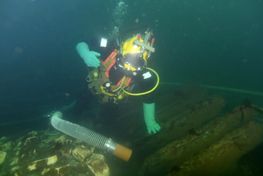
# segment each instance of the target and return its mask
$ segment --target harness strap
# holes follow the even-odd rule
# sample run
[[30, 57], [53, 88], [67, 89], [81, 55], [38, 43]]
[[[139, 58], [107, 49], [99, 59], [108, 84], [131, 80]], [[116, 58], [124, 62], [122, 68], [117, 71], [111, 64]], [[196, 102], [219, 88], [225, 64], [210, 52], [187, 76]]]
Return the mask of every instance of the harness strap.
[[119, 86], [122, 82], [125, 88], [126, 87], [130, 85], [132, 79], [129, 77], [124, 76], [122, 79], [117, 82], [117, 86]]
[[119, 52], [115, 49], [102, 63], [106, 69], [105, 72], [106, 77], [109, 78], [109, 74], [110, 70], [115, 63], [116, 63], [116, 57], [118, 53]]
[[[109, 78], [109, 74], [112, 67], [116, 62], [116, 57], [118, 53], [118, 50], [115, 49], [115, 50], [111, 52], [111, 53], [102, 63], [104, 66], [105, 70], [104, 73], [105, 71], [105, 75], [108, 79]], [[113, 89], [119, 87], [119, 86], [123, 87], [127, 87], [129, 86], [131, 82], [131, 78], [129, 77], [123, 76], [117, 83], [114, 87], [113, 85]]]
[[[127, 96], [125, 94], [122, 90], [129, 87], [132, 81], [132, 77], [123, 76], [115, 85], [111, 85], [110, 90], [107, 90], [103, 87], [104, 83], [108, 82], [109, 81], [109, 77], [110, 71], [112, 68], [115, 63], [116, 65], [116, 58], [118, 54], [118, 50], [115, 49], [115, 50], [111, 52], [109, 56], [104, 60], [99, 68], [90, 72], [88, 76], [89, 79], [87, 80], [89, 84], [89, 88], [91, 89], [94, 94], [101, 95], [99, 96], [103, 103], [104, 102], [108, 102], [112, 101], [117, 102]], [[98, 75], [99, 76], [94, 76], [94, 75]]]

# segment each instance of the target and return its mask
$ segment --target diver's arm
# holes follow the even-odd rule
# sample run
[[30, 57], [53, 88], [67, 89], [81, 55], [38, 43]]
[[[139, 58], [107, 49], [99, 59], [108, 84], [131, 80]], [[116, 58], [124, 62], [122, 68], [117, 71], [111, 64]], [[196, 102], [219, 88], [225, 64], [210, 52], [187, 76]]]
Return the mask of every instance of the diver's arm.
[[[154, 134], [158, 132], [161, 128], [159, 124], [156, 122], [155, 109], [155, 101], [156, 91], [154, 91], [151, 93], [143, 96], [143, 106], [144, 116], [144, 120], [147, 130], [148, 134]], [[156, 80], [152, 77], [145, 83], [147, 83], [146, 85], [144, 84], [140, 85], [143, 87], [148, 89], [143, 89], [145, 90], [149, 90], [150, 87], [155, 84]]]
[[[142, 96], [143, 106], [144, 121], [147, 129], [148, 134], [154, 134], [158, 132], [161, 128], [159, 124], [156, 122], [155, 113], [155, 102], [156, 90], [154, 90], [148, 94]], [[139, 74], [136, 80], [135, 80], [140, 91], [143, 92], [150, 90], [156, 85], [157, 78], [151, 74], [148, 73], [148, 71], [143, 71], [141, 75], [139, 77]]]
[[80, 42], [76, 45], [76, 49], [78, 53], [83, 60], [85, 64], [89, 67], [98, 68], [100, 66], [100, 62], [99, 58], [101, 54], [97, 52], [93, 51], [90, 50], [88, 45], [86, 45], [88, 44], [84, 42]]

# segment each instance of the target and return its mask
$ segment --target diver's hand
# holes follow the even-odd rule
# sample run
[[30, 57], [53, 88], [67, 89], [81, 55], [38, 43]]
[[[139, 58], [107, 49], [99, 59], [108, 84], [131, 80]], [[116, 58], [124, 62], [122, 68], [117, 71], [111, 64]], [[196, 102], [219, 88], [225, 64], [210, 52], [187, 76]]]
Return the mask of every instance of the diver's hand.
[[143, 103], [144, 119], [145, 123], [148, 133], [149, 134], [153, 134], [157, 133], [161, 129], [160, 125], [156, 122], [155, 117], [155, 103]]
[[148, 134], [155, 134], [160, 131], [161, 128], [159, 124], [154, 120], [152, 121], [151, 121], [147, 123], [146, 124]]
[[80, 42], [76, 45], [76, 49], [78, 53], [81, 57], [85, 63], [88, 67], [92, 67], [96, 68], [100, 66], [100, 62], [99, 58], [101, 54], [97, 52], [93, 51], [91, 51], [89, 50], [89, 46], [84, 42]]

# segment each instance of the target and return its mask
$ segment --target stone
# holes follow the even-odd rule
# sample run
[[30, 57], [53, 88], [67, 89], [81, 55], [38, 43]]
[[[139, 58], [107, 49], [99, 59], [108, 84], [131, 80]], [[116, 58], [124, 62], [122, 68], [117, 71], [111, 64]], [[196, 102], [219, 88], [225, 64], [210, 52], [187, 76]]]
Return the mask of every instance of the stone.
[[71, 152], [74, 158], [76, 158], [78, 161], [83, 162], [90, 156], [91, 156], [94, 151], [94, 148], [89, 149], [89, 148], [83, 145], [79, 145], [81, 146], [76, 146]]
[[88, 158], [87, 163], [88, 166], [92, 173], [96, 176], [109, 176], [110, 174], [110, 170], [108, 166], [105, 161], [105, 157], [104, 156], [100, 154], [94, 154], [96, 153], [92, 154], [90, 158]]

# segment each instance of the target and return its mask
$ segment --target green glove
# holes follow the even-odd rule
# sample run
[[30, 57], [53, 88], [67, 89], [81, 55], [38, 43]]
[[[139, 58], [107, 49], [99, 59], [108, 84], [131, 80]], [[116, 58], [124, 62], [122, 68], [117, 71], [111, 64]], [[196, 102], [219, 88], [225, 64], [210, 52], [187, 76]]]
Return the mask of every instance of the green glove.
[[159, 124], [156, 122], [155, 117], [155, 103], [149, 103], [151, 104], [143, 103], [144, 119], [148, 133], [149, 134], [154, 134], [158, 132], [161, 128]]
[[96, 68], [100, 66], [100, 60], [97, 58], [100, 57], [100, 53], [94, 51], [90, 51], [89, 48], [89, 46], [84, 42], [80, 42], [76, 45], [76, 49], [78, 53], [81, 57], [85, 63], [88, 67], [92, 67]]

